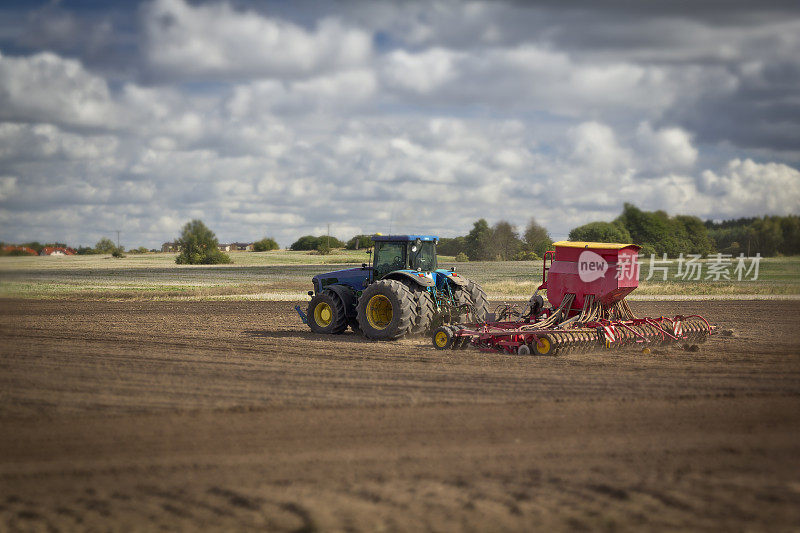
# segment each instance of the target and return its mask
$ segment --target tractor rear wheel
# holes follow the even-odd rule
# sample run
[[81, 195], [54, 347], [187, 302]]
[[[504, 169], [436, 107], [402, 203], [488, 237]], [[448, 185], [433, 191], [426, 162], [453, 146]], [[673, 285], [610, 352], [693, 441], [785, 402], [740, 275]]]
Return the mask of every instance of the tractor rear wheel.
[[345, 331], [347, 327], [347, 319], [344, 305], [340, 298], [333, 292], [327, 290], [314, 296], [309, 303], [307, 311], [308, 323], [312, 331], [316, 333], [339, 334]]
[[416, 305], [413, 294], [406, 285], [396, 280], [382, 280], [368, 286], [363, 292], [358, 302], [357, 309], [358, 323], [365, 336], [371, 339], [386, 340], [394, 340], [410, 333], [416, 318]]
[[489, 305], [486, 293], [485, 292], [480, 285], [470, 279], [465, 287], [471, 298], [474, 311], [474, 320], [477, 322], [483, 322], [486, 318], [489, 309]]

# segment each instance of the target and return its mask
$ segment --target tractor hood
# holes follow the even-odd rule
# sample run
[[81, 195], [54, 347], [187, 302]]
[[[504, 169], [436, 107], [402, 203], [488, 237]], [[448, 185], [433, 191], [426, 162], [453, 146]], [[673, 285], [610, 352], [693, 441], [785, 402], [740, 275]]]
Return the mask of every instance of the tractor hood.
[[327, 286], [333, 284], [347, 285], [357, 292], [362, 291], [367, 285], [371, 270], [370, 268], [360, 268], [344, 269], [316, 275], [312, 279], [316, 291], [320, 292]]

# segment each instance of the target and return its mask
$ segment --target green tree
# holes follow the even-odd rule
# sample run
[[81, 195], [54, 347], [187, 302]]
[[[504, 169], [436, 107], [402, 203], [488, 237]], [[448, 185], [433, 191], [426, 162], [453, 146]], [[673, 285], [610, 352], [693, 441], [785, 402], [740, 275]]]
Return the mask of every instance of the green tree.
[[675, 257], [682, 253], [710, 253], [715, 247], [713, 241], [709, 237], [707, 228], [698, 218], [686, 216], [671, 217], [664, 211], [646, 212], [626, 202], [622, 214], [614, 221], [627, 229], [634, 243], [642, 246], [651, 245], [656, 251], [657, 256], [664, 253], [671, 257]]
[[345, 247], [345, 243], [334, 236], [322, 235], [318, 237], [320, 243], [325, 242], [326, 246], [328, 246], [332, 249], [343, 248]]
[[516, 261], [532, 261], [541, 259], [541, 257], [536, 253], [532, 251], [524, 250], [520, 250], [512, 259]]
[[629, 203], [625, 203], [622, 214], [614, 221], [625, 227], [628, 231], [633, 243], [640, 245], [649, 244], [653, 245], [658, 253], [666, 252], [670, 255], [676, 255], [684, 250], [677, 249], [673, 250], [675, 240], [671, 234], [671, 229], [668, 216], [664, 211], [646, 212]]
[[513, 259], [522, 246], [522, 242], [517, 234], [516, 227], [506, 221], [500, 220], [492, 227], [490, 248], [492, 253], [492, 258], [505, 261]]
[[329, 255], [332, 251], [332, 249], [328, 244], [325, 238], [321, 238], [317, 247], [316, 251], [321, 255]]
[[316, 250], [319, 245], [319, 238], [312, 235], [307, 235], [301, 237], [293, 243], [291, 244], [290, 249], [295, 251], [304, 250]]
[[783, 235], [782, 245], [780, 249], [780, 252], [785, 255], [795, 255], [800, 254], [800, 216], [791, 215], [781, 218], [781, 228]]
[[594, 242], [617, 243], [632, 243], [631, 234], [622, 226], [618, 224], [606, 222], [593, 222], [572, 229], [569, 234], [569, 240], [574, 241]]
[[367, 249], [373, 247], [374, 243], [371, 235], [357, 235], [348, 240], [345, 246], [348, 250]]
[[261, 252], [275, 250], [279, 249], [278, 243], [272, 238], [268, 237], [264, 237], [264, 238], [254, 243], [253, 246], [254, 251]]
[[344, 243], [335, 237], [325, 235], [316, 237], [311, 235], [308, 235], [301, 237], [290, 246], [290, 250], [305, 250], [307, 251], [318, 250], [321, 241], [325, 241], [325, 244], [329, 246], [331, 249], [344, 247]]
[[470, 261], [475, 261], [488, 260], [493, 258], [491, 254], [492, 253], [491, 246], [492, 231], [485, 219], [480, 219], [474, 223], [473, 228], [465, 238], [467, 247], [466, 253]]
[[752, 225], [752, 229], [754, 230], [757, 249], [764, 256], [772, 256], [776, 255], [783, 245], [783, 233], [780, 222], [777, 217], [766, 217], [755, 221]]
[[793, 255], [800, 253], [800, 217], [796, 215], [772, 216], [742, 218], [718, 222], [710, 221], [704, 222], [709, 235], [718, 251], [735, 255], [742, 253], [751, 256], [759, 253], [763, 256], [770, 256], [778, 254]]
[[82, 246], [78, 246], [77, 250], [76, 248], [76, 253], [79, 255], [83, 255], [96, 254], [98, 253], [96, 249], [95, 248], [86, 246], [86, 247]]
[[181, 264], [223, 264], [232, 262], [229, 256], [218, 249], [218, 241], [214, 233], [201, 220], [192, 220], [186, 224], [183, 228], [181, 237], [176, 241], [179, 248], [180, 252], [176, 259], [176, 263]]
[[683, 229], [682, 234], [685, 234], [685, 238], [688, 245], [684, 253], [707, 255], [713, 252], [715, 248], [714, 243], [709, 235], [706, 227], [700, 219], [694, 216], [678, 215], [674, 217], [675, 222]]
[[645, 244], [640, 247], [638, 254], [640, 258], [645, 259], [650, 259], [653, 255], [657, 255], [656, 250], [651, 244]]
[[525, 244], [525, 248], [527, 252], [531, 252], [538, 256], [543, 256], [544, 253], [550, 249], [553, 243], [548, 231], [542, 226], [538, 224], [534, 218], [531, 218], [528, 223], [523, 236]]
[[97, 242], [94, 248], [98, 253], [105, 254], [113, 254], [113, 252], [117, 250], [117, 247], [111, 239], [107, 238], [103, 238]]
[[437, 248], [437, 253], [441, 255], [450, 256], [456, 256], [460, 254], [466, 254], [467, 248], [467, 242], [466, 237], [460, 236], [453, 238], [441, 238], [438, 243]]

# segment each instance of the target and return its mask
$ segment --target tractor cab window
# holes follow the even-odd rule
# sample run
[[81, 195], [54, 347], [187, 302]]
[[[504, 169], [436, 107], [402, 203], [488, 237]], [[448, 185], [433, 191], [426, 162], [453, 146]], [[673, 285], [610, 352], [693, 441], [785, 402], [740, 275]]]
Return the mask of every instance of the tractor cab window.
[[406, 243], [394, 242], [375, 242], [374, 275], [375, 279], [379, 279], [393, 271], [405, 268], [405, 259]]
[[413, 242], [409, 243], [408, 248], [408, 252], [410, 267], [415, 270], [427, 271], [432, 271], [437, 268], [435, 243], [432, 241], [424, 241], [418, 246]]

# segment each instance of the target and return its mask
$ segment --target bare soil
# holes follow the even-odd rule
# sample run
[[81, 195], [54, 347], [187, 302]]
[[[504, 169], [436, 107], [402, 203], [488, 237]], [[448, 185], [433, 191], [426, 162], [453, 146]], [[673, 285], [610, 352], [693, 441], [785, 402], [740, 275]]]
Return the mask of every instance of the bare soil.
[[438, 352], [424, 339], [372, 343], [351, 332], [335, 337], [310, 334], [288, 302], [133, 302], [0, 300], [0, 530], [273, 530], [277, 531], [562, 530], [797, 530], [800, 520], [800, 301], [632, 302], [635, 313], [650, 316], [699, 313], [733, 334], [715, 336], [694, 353], [670, 347], [646, 355], [633, 351], [538, 357], [509, 356], [475, 351]]

